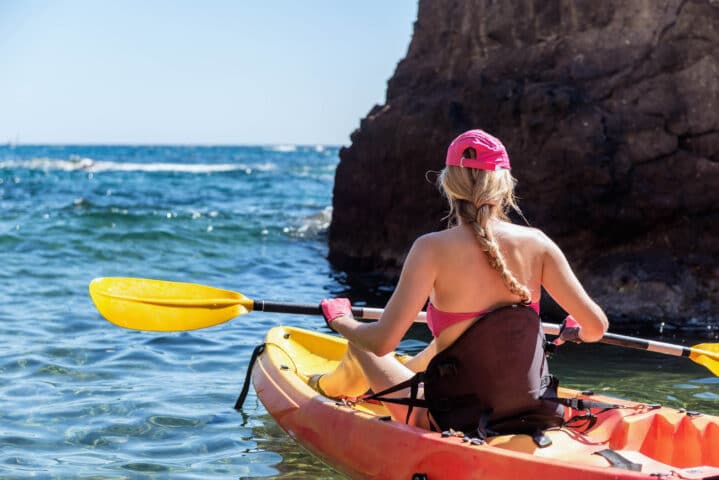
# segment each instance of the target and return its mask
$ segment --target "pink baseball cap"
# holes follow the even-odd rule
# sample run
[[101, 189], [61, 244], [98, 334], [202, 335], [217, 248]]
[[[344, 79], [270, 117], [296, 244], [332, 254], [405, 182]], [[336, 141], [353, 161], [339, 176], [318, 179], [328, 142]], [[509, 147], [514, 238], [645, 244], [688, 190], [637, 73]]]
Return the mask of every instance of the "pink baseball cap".
[[[448, 148], [446, 159], [446, 165], [451, 166], [459, 166], [493, 171], [501, 169], [511, 169], [508, 155], [504, 146], [499, 139], [479, 129], [476, 129], [465, 132], [454, 139]], [[472, 159], [463, 157], [463, 152], [468, 148], [473, 148], [476, 153], [476, 158]]]

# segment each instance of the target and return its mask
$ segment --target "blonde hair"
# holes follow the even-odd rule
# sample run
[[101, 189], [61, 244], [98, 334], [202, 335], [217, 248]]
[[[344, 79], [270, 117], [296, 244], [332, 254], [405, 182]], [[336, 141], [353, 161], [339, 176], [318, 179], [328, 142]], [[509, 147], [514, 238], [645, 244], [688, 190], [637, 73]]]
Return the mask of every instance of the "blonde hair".
[[493, 171], [455, 166], [446, 166], [440, 174], [437, 183], [449, 202], [450, 211], [448, 216], [450, 225], [459, 223], [471, 226], [482, 250], [487, 256], [490, 266], [499, 273], [506, 287], [514, 294], [520, 297], [523, 303], [531, 303], [531, 294], [528, 288], [519, 282], [507, 266], [492, 232], [490, 221], [493, 217], [509, 221], [508, 213], [511, 208], [521, 214], [514, 192], [516, 181], [508, 169]]

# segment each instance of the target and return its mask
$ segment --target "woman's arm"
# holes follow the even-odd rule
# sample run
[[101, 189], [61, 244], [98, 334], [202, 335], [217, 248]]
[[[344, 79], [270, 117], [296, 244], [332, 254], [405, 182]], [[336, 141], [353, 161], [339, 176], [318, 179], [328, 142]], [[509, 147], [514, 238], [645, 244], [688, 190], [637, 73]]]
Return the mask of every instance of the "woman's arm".
[[548, 237], [542, 233], [545, 246], [543, 258], [542, 279], [542, 285], [557, 303], [581, 325], [580, 336], [583, 341], [591, 342], [598, 341], [608, 329], [608, 321], [604, 312], [588, 295], [572, 270], [565, 256], [559, 247]]
[[342, 316], [332, 321], [332, 327], [338, 332], [362, 348], [381, 356], [390, 352], [395, 349], [407, 331], [426, 302], [434, 283], [437, 269], [434, 251], [434, 243], [430, 235], [426, 235], [417, 239], [411, 249], [405, 261], [399, 281], [379, 321], [372, 323], [362, 323], [349, 316]]

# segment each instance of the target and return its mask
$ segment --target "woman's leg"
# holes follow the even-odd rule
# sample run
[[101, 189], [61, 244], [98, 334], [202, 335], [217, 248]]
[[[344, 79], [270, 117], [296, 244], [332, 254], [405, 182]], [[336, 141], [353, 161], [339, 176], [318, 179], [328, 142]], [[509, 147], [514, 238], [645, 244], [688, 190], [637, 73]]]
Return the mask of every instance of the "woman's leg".
[[364, 394], [370, 387], [369, 381], [366, 377], [360, 364], [353, 352], [355, 349], [349, 347], [347, 352], [336, 368], [332, 371], [322, 375], [319, 379], [318, 385], [321, 392], [330, 397], [335, 398], [343, 396], [355, 397]]
[[[355, 346], [350, 341], [346, 356], [341, 362], [337, 369], [321, 377], [319, 384], [320, 388], [329, 396], [355, 396], [363, 394], [370, 387], [376, 392], [381, 391], [411, 378], [415, 373], [396, 359], [393, 353], [380, 357]], [[415, 407], [408, 423], [425, 428], [429, 428], [426, 409]], [[390, 412], [393, 419], [404, 422], [407, 414], [408, 406], [385, 403], [386, 407]], [[388, 397], [403, 398], [408, 398], [410, 394], [409, 388], [388, 395]], [[420, 386], [419, 398], [423, 398], [423, 392]]]

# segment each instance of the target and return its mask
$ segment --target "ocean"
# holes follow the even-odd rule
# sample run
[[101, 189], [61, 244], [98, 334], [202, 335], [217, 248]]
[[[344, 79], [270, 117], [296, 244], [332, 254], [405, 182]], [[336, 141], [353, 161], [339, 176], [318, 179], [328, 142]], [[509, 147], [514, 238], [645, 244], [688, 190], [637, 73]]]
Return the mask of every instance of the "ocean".
[[[244, 378], [251, 352], [271, 326], [286, 324], [325, 330], [322, 318], [254, 312], [215, 327], [190, 332], [156, 333], [121, 329], [105, 321], [95, 309], [86, 291], [95, 276], [141, 277], [197, 283], [238, 291], [253, 299], [316, 304], [323, 297], [343, 295], [368, 306], [382, 306], [393, 286], [376, 276], [357, 276], [334, 270], [327, 260], [326, 232], [331, 218], [331, 195], [339, 148], [332, 146], [48, 146], [0, 145], [0, 405], [0, 478], [208, 479], [213, 478], [344, 478], [295, 444], [273, 421], [251, 391], [241, 413], [232, 409]], [[689, 360], [601, 345], [568, 345], [552, 359], [552, 368], [566, 386], [719, 414], [719, 378]], [[413, 354], [430, 339], [426, 328], [414, 327], [399, 348]], [[663, 341], [690, 343], [692, 339], [665, 337]]]

